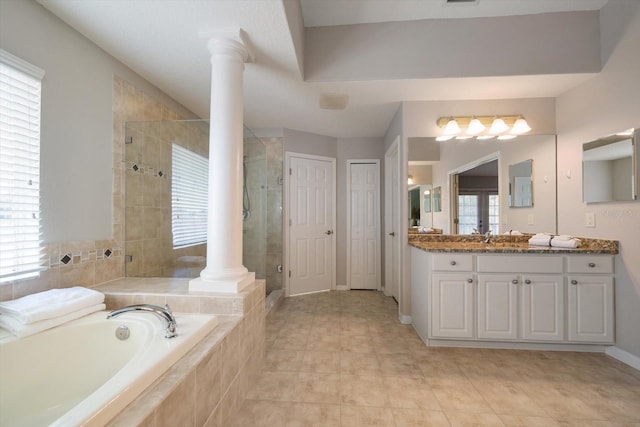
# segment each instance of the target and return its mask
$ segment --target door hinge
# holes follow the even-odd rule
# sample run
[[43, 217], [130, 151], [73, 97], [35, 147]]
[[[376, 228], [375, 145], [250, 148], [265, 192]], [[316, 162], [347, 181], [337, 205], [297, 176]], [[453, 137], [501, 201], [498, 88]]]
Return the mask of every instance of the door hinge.
[[291, 278], [291, 270], [289, 270], [288, 273], [288, 277]]
[[133, 142], [133, 138], [130, 136], [126, 137], [125, 138], [125, 144], [132, 144]]
[[292, 175], [292, 168], [289, 168], [289, 175]]
[[289, 219], [289, 224], [290, 228], [292, 225], [292, 221], [293, 220]]

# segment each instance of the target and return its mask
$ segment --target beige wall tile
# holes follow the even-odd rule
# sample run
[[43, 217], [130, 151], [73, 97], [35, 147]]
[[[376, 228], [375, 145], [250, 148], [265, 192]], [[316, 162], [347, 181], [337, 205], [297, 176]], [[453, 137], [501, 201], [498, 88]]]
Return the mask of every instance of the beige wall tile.
[[196, 369], [196, 425], [203, 425], [211, 415], [220, 402], [221, 396], [221, 369], [222, 365], [221, 360], [221, 352], [219, 346], [211, 351], [198, 365]]
[[165, 399], [160, 407], [156, 411], [156, 427], [193, 426], [195, 421], [195, 383], [196, 375], [193, 371], [184, 381], [180, 383], [172, 393]]

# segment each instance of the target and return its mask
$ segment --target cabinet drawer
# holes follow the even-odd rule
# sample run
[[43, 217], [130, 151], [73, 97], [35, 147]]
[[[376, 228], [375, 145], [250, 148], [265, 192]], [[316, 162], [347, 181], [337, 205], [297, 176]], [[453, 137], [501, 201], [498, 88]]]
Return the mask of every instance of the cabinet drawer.
[[567, 269], [568, 273], [613, 273], [614, 265], [612, 256], [604, 255], [599, 256], [595, 255], [574, 255], [567, 257]]
[[437, 271], [473, 271], [473, 255], [469, 254], [449, 253], [433, 254], [433, 269]]
[[521, 255], [517, 256], [513, 255], [481, 255], [477, 257], [477, 272], [501, 272], [540, 273], [563, 273], [563, 260], [561, 256], [553, 255], [555, 256]]

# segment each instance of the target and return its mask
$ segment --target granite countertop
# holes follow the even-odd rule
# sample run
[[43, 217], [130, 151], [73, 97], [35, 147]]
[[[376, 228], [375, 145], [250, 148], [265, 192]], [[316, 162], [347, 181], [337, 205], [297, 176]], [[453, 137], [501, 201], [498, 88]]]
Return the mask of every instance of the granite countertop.
[[483, 237], [475, 235], [447, 235], [429, 236], [421, 235], [413, 238], [409, 236], [409, 244], [419, 249], [430, 252], [467, 253], [503, 253], [554, 254], [618, 254], [618, 242], [613, 240], [580, 238], [581, 242], [580, 247], [571, 249], [565, 248], [531, 246], [527, 243], [530, 236], [507, 236], [501, 235], [492, 237], [491, 243], [487, 244], [482, 241]]

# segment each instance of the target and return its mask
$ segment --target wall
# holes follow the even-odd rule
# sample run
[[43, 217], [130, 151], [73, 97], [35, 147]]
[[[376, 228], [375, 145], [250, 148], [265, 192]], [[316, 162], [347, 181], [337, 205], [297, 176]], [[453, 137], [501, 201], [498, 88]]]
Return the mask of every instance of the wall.
[[267, 194], [266, 221], [267, 225], [266, 248], [266, 289], [267, 295], [274, 290], [282, 289], [283, 285], [283, 273], [277, 271], [277, 265], [283, 265], [283, 147], [283, 137], [259, 137], [266, 148], [267, 166], [267, 179], [266, 184]]
[[[640, 321], [640, 265], [637, 260], [640, 252], [640, 202], [618, 202], [595, 204], [582, 203], [581, 172], [582, 143], [632, 127], [640, 127], [640, 85], [637, 80], [640, 73], [640, 2], [627, 0], [610, 0], [601, 11], [601, 26], [604, 66], [600, 74], [583, 84], [557, 97], [558, 155], [558, 229], [560, 233], [589, 237], [620, 240], [620, 255], [616, 257], [616, 346], [640, 358], [640, 335], [638, 328]], [[584, 218], [586, 213], [595, 213], [595, 228], [586, 228]], [[570, 171], [571, 177], [565, 175]]]
[[337, 157], [337, 149], [336, 138], [305, 132], [289, 129], [283, 129], [283, 148], [284, 152], [290, 152], [308, 154], [333, 158]]

